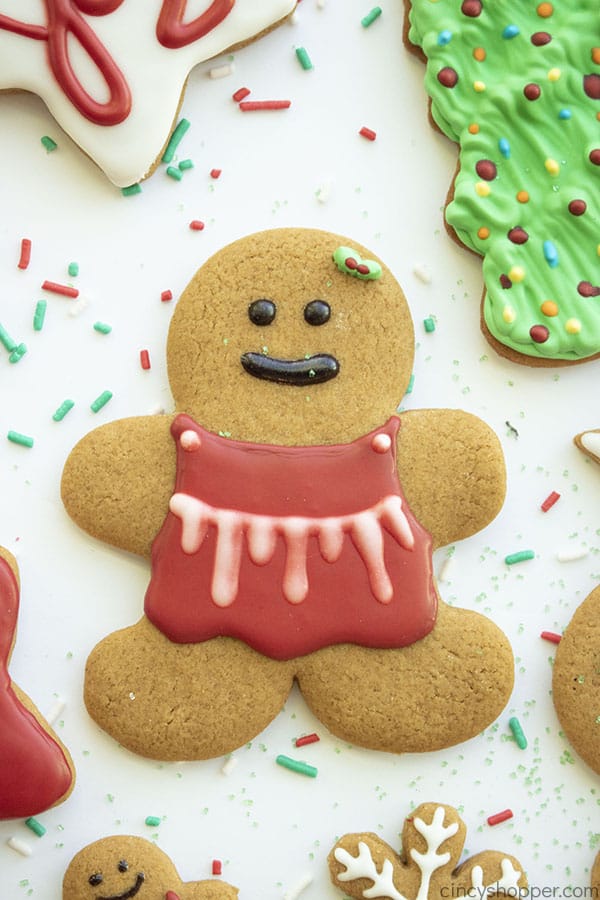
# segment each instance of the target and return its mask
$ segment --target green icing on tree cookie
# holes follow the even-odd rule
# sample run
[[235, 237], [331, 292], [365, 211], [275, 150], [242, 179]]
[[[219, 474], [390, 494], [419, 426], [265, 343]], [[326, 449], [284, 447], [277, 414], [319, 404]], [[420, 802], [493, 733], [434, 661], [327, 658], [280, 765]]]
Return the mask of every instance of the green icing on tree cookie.
[[485, 286], [483, 316], [490, 335], [512, 351], [532, 358], [575, 362], [600, 354], [600, 14], [597, 0], [553, 3], [511, 0], [412, 0], [409, 16], [409, 41], [421, 49], [428, 60], [425, 81], [434, 121], [447, 136], [460, 144], [460, 164], [445, 218], [464, 245], [482, 255]]

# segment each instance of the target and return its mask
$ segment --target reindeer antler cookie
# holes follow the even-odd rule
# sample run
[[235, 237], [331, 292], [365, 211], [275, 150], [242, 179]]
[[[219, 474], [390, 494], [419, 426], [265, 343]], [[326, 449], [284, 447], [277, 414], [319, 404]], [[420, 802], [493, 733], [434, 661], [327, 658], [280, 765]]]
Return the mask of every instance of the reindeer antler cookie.
[[374, 833], [347, 834], [340, 839], [329, 855], [329, 865], [332, 882], [353, 898], [382, 898], [386, 900], [430, 900], [441, 897], [466, 897], [473, 888], [477, 897], [483, 900], [489, 895], [507, 893], [515, 897], [520, 889], [527, 886], [526, 876], [519, 862], [511, 855], [493, 851], [484, 851], [472, 857], [457, 867], [466, 837], [466, 827], [454, 807], [433, 803], [423, 803], [405, 821], [402, 836], [402, 856], [395, 853], [391, 847]]
[[63, 900], [121, 900], [134, 897], [138, 900], [236, 900], [239, 890], [226, 883], [215, 880], [183, 882], [171, 860], [166, 854], [150, 841], [133, 836], [114, 835], [99, 840], [84, 847], [72, 860], [65, 874], [63, 882]]

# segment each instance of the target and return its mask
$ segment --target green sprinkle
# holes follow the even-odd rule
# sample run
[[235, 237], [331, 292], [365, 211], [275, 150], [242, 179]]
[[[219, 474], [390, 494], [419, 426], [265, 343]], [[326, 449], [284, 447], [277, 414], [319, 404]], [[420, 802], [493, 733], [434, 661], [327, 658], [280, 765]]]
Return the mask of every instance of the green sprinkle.
[[8, 352], [11, 353], [17, 348], [17, 344], [8, 333], [4, 327], [0, 323], [0, 341]]
[[54, 151], [57, 147], [57, 143], [53, 139], [48, 136], [44, 136], [40, 139], [42, 144], [48, 152]]
[[414, 388], [415, 376], [413, 372], [410, 377], [408, 385], [406, 390], [406, 394], [410, 394]]
[[186, 159], [179, 162], [178, 167], [181, 171], [192, 169], [194, 166], [193, 160], [189, 159]]
[[428, 333], [432, 333], [435, 329], [435, 322], [432, 317], [428, 317], [423, 321], [425, 332]]
[[36, 305], [33, 320], [33, 327], [35, 331], [41, 331], [44, 324], [47, 306], [47, 300], [39, 300]]
[[94, 400], [90, 406], [91, 410], [96, 413], [100, 410], [109, 402], [113, 395], [111, 391], [106, 390]]
[[309, 70], [313, 68], [313, 64], [305, 48], [301, 47], [297, 47], [295, 51], [297, 58], [301, 65], [304, 70]]
[[110, 333], [112, 330], [112, 326], [102, 322], [98, 321], [93, 324], [94, 330], [105, 335]]
[[134, 183], [134, 184], [122, 188], [121, 192], [123, 196], [132, 196], [141, 193], [142, 189], [140, 183]]
[[178, 146], [180, 142], [190, 126], [190, 122], [186, 119], [182, 118], [173, 132], [162, 157], [162, 162], [167, 163], [171, 163], [173, 159]]
[[35, 818], [30, 817], [25, 820], [25, 825], [39, 837], [42, 837], [46, 832], [46, 828], [39, 822]]
[[160, 817], [152, 816], [147, 816], [145, 820], [145, 825], [152, 827], [156, 827], [160, 825], [161, 821]]
[[183, 172], [177, 167], [173, 166], [168, 166], [166, 171], [167, 175], [177, 181], [181, 181], [183, 176]]
[[34, 439], [31, 437], [9, 429], [7, 436], [8, 440], [16, 444], [29, 448], [33, 447]]
[[291, 758], [284, 755], [279, 755], [276, 759], [276, 763], [281, 766], [298, 773], [314, 778], [316, 777], [318, 772], [317, 768], [300, 761]]
[[69, 276], [74, 277], [76, 277], [79, 273], [79, 264], [76, 262], [71, 262], [68, 266], [68, 272]]
[[381, 7], [377, 6], [370, 10], [370, 12], [361, 19], [362, 26], [366, 28], [370, 26], [382, 13]]
[[528, 743], [519, 721], [516, 717], [511, 717], [509, 720], [509, 726], [512, 732], [518, 747], [521, 749], [526, 749]]
[[9, 356], [9, 362], [13, 364], [18, 363], [21, 359], [27, 352], [27, 348], [25, 344], [21, 343], [16, 347]]
[[74, 402], [70, 399], [65, 399], [57, 409], [53, 415], [52, 419], [57, 422], [62, 421], [67, 414], [74, 406]]
[[535, 555], [534, 551], [530, 550], [523, 550], [509, 555], [505, 557], [505, 563], [508, 565], [512, 565], [524, 561], [528, 560], [533, 559]]

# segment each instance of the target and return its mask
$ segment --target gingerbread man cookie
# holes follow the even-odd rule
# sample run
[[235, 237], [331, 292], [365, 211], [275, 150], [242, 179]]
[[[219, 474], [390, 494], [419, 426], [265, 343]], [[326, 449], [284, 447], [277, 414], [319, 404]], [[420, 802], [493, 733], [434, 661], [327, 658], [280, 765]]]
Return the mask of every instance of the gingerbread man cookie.
[[481, 305], [481, 328], [495, 350], [514, 361], [536, 366], [582, 362], [600, 356], [600, 284], [598, 272], [598, 231], [600, 224], [600, 137], [598, 123], [600, 92], [600, 23], [597, 0], [579, 0], [575, 5], [525, 0], [515, 5], [514, 0], [407, 0], [406, 44], [427, 62], [425, 82], [433, 124], [460, 146], [459, 167], [447, 201], [445, 216], [451, 234], [466, 247], [483, 257], [484, 292]]
[[65, 800], [73, 789], [75, 778], [73, 763], [67, 751], [27, 695], [13, 683], [7, 670], [15, 638], [19, 603], [19, 587], [16, 562], [9, 552], [0, 547], [0, 794], [0, 819], [25, 818], [41, 812]]
[[402, 836], [402, 855], [398, 854], [375, 833], [348, 834], [342, 837], [328, 856], [332, 882], [348, 895], [359, 900], [376, 897], [385, 900], [433, 900], [437, 898], [478, 897], [484, 899], [491, 895], [524, 896], [527, 882], [522, 866], [513, 856], [495, 851], [483, 851], [458, 865], [466, 836], [466, 827], [454, 807], [424, 802], [405, 820]]
[[600, 586], [592, 591], [575, 612], [557, 647], [553, 670], [552, 688], [554, 704], [562, 727], [568, 739], [585, 762], [596, 772], [600, 774], [600, 736], [598, 732], [600, 723]]
[[201, 14], [191, 18], [184, 0], [42, 0], [39, 17], [32, 20], [29, 15], [8, 16], [0, 2], [0, 91], [17, 89], [34, 93], [42, 98], [57, 122], [117, 186], [128, 186], [147, 176], [157, 163], [173, 129], [188, 74], [196, 64], [243, 45], [270, 29], [293, 11], [295, 0], [211, 0]]
[[504, 499], [504, 462], [497, 438], [479, 418], [457, 410], [420, 410], [395, 414], [411, 375], [415, 336], [406, 300], [392, 273], [367, 250], [336, 235], [308, 229], [281, 229], [248, 236], [219, 251], [196, 274], [177, 305], [168, 336], [168, 369], [178, 415], [133, 418], [108, 424], [85, 437], [72, 452], [63, 471], [62, 494], [67, 511], [78, 524], [100, 539], [153, 560], [142, 621], [107, 637], [92, 652], [86, 668], [85, 700], [92, 717], [124, 746], [149, 757], [180, 760], [219, 756], [247, 742], [279, 714], [295, 678], [309, 706], [333, 733], [350, 742], [386, 751], [427, 751], [465, 741], [493, 721], [507, 701], [513, 682], [513, 656], [506, 638], [487, 617], [440, 603], [432, 573], [432, 549], [475, 533], [496, 515]]
[[83, 848], [72, 860], [63, 879], [63, 900], [122, 900], [135, 897], [139, 900], [236, 900], [239, 891], [230, 885], [216, 880], [182, 882], [170, 858], [154, 844], [144, 839], [132, 836], [113, 835], [99, 840]]

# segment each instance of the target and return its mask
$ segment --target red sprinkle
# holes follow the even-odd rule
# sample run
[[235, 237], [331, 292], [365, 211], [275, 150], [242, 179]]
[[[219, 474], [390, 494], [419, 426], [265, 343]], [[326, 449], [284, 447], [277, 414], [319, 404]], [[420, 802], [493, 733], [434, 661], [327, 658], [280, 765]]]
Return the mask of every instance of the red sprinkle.
[[75, 288], [46, 280], [42, 285], [42, 289], [48, 291], [72, 298], [77, 298], [79, 295], [79, 290]]
[[140, 363], [143, 370], [150, 370], [151, 366], [148, 350], [144, 349], [140, 351]]
[[29, 264], [31, 256], [31, 250], [32, 244], [30, 239], [23, 238], [21, 242], [21, 246], [20, 257], [18, 264], [18, 268], [23, 270], [27, 268]]
[[203, 222], [199, 220], [192, 220], [189, 226], [191, 230], [197, 231], [201, 231], [205, 228], [204, 222]]
[[222, 864], [221, 860], [216, 859], [212, 861], [212, 875], [222, 875]]
[[222, 170], [220, 169], [215, 168], [211, 169], [210, 174], [211, 178], [215, 179], [219, 178], [222, 172]]
[[363, 125], [359, 132], [360, 135], [371, 141], [375, 141], [376, 137], [376, 132], [369, 128]]
[[513, 814], [512, 810], [506, 809], [487, 818], [487, 821], [490, 826], [493, 826], [512, 818]]
[[541, 638], [556, 644], [560, 643], [561, 639], [561, 635], [553, 632], [547, 631], [542, 631], [540, 635]]
[[170, 891], [167, 891], [165, 896], [165, 900], [180, 900], [178, 893], [177, 895], [174, 891], [168, 890]]
[[541, 510], [545, 512], [549, 510], [558, 500], [560, 498], [560, 494], [553, 490], [544, 501], [541, 505]]
[[286, 109], [291, 106], [291, 100], [265, 100], [263, 101], [244, 101], [239, 104], [239, 108], [243, 111], [272, 110]]
[[242, 87], [235, 92], [232, 96], [232, 98], [234, 101], [239, 103], [252, 92], [246, 87]]
[[161, 301], [163, 302], [167, 302], [172, 300], [173, 299], [173, 295], [171, 290], [168, 289], [161, 292]]
[[295, 746], [300, 747], [320, 741], [319, 735], [315, 733], [310, 734], [299, 737], [295, 740]]

